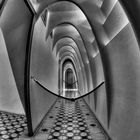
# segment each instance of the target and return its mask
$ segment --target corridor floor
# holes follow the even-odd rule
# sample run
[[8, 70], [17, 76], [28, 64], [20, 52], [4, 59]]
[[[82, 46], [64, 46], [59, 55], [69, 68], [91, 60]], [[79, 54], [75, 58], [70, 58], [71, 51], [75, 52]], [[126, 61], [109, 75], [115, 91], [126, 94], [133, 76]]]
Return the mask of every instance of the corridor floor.
[[[1, 123], [0, 128], [1, 138], [0, 140], [6, 140], [4, 139], [11, 140], [106, 140], [110, 139], [108, 137], [99, 123], [94, 115], [89, 109], [85, 102], [81, 99], [80, 99], [76, 101], [71, 101], [63, 99], [58, 99], [56, 102], [47, 114], [45, 118], [39, 128], [36, 134], [31, 138], [28, 137], [23, 134], [27, 134], [27, 130], [25, 117], [21, 116], [15, 115], [15, 119], [18, 123], [17, 126], [18, 126], [17, 130], [13, 124], [12, 124], [10, 131], [14, 133], [10, 133], [10, 132], [6, 130], [8, 129], [6, 125]], [[5, 131], [3, 130], [1, 129], [5, 129]]]
[[[46, 117], [42, 123], [42, 124], [37, 133], [31, 140], [106, 140], [110, 139], [108, 137], [99, 123], [94, 115], [89, 109], [88, 107], [82, 99], [75, 101], [70, 101], [63, 99], [59, 99], [55, 104], [50, 111], [46, 116]], [[22, 140], [24, 139], [19, 139]]]

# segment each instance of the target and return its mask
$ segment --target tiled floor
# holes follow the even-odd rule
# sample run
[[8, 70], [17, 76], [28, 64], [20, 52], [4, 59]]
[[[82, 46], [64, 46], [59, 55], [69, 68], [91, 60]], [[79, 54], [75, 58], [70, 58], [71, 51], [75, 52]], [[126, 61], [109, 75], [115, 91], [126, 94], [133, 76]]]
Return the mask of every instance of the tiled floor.
[[50, 112], [44, 121], [42, 127], [41, 127], [36, 135], [32, 140], [107, 140], [109, 139], [100, 125], [96, 119], [92, 112], [89, 111], [89, 109], [85, 103], [82, 99], [78, 100], [75, 102], [62, 99], [61, 99], [57, 101], [55, 105]]
[[[108, 138], [104, 131], [98, 122], [93, 114], [89, 110], [89, 109], [85, 103], [82, 99], [75, 101], [70, 101], [63, 99], [59, 99], [50, 111], [46, 117], [38, 131], [34, 137], [30, 138], [24, 137], [23, 132], [25, 131], [26, 127], [26, 120], [24, 116], [12, 115], [13, 114], [0, 113], [2, 114], [0, 126], [0, 131], [2, 134], [0, 135], [2, 140], [6, 139], [11, 140], [15, 138], [16, 137], [22, 137], [17, 140], [108, 140]], [[7, 120], [9, 122], [4, 122]], [[6, 124], [9, 123], [9, 125]], [[10, 126], [10, 128], [7, 127]]]
[[91, 140], [92, 138], [87, 125], [84, 117], [79, 106], [78, 102], [77, 101], [75, 105], [75, 103], [70, 101], [63, 101], [62, 105], [61, 106], [58, 114], [51, 131], [49, 135], [48, 140], [56, 139], [59, 140], [81, 140], [86, 139], [84, 138]]
[[0, 140], [14, 140], [18, 137], [22, 136], [26, 131], [27, 134], [27, 128], [26, 119], [24, 115], [19, 115], [5, 112], [1, 111], [0, 114]]

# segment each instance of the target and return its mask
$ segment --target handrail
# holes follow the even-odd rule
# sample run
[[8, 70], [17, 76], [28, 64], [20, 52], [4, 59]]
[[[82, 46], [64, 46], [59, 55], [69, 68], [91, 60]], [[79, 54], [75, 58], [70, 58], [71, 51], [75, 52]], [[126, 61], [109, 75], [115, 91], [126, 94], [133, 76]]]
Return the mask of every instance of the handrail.
[[68, 100], [73, 101], [77, 100], [86, 96], [90, 94], [95, 91], [105, 83], [104, 81], [91, 91], [87, 93], [76, 98], [69, 98], [58, 95], [55, 93], [46, 88], [43, 84], [33, 77], [30, 77], [41, 87], [55, 96]]
[[33, 80], [41, 87], [55, 96], [63, 98], [68, 100], [72, 100], [69, 98], [68, 98], [58, 95], [57, 94], [53, 92], [48, 89], [37, 80], [36, 79], [32, 77]]
[[102, 86], [105, 82], [104, 81], [101, 83], [95, 88], [89, 92], [76, 98], [76, 100], [84, 97], [89, 95], [90, 94], [95, 91]]

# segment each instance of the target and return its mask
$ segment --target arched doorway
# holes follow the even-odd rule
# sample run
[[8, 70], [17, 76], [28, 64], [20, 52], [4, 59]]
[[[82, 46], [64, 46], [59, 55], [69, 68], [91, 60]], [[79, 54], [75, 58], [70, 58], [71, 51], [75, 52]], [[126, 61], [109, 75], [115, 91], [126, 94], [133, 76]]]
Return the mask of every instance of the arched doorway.
[[76, 81], [77, 83], [77, 80], [72, 69], [70, 68], [68, 68], [65, 72], [65, 81], [64, 79], [65, 85], [65, 96], [71, 98], [76, 96], [76, 94], [74, 94], [78, 91]]

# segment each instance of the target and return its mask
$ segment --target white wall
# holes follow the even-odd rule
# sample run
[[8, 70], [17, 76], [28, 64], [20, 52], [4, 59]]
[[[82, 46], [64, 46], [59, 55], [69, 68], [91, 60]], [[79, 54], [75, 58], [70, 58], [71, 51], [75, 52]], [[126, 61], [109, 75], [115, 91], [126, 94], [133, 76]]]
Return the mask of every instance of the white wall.
[[33, 39], [32, 46], [31, 64], [31, 75], [41, 82], [47, 88], [53, 92], [58, 93], [58, 61], [56, 57], [52, 52], [51, 47], [51, 41], [50, 37], [46, 42], [46, 29], [40, 17], [35, 26], [35, 27]]
[[1, 29], [0, 30], [0, 110], [10, 112], [22, 114], [24, 114], [24, 110], [20, 100], [16, 85], [14, 77], [12, 71], [8, 56], [5, 43]]

